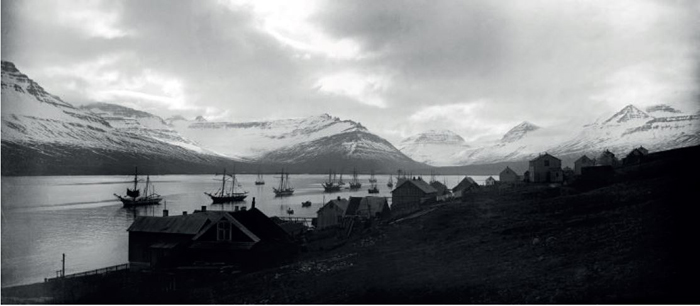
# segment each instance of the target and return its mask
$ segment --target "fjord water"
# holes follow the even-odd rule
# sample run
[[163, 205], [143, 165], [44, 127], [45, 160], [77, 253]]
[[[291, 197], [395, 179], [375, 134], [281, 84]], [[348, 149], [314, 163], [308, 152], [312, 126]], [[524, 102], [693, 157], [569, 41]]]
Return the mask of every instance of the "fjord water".
[[[324, 193], [321, 184], [327, 179], [327, 175], [290, 175], [290, 180], [296, 191], [293, 196], [276, 198], [272, 190], [279, 182], [279, 175], [265, 175], [265, 185], [255, 186], [256, 175], [242, 175], [236, 176], [249, 195], [245, 201], [234, 204], [212, 204], [210, 199], [202, 192], [215, 192], [220, 186], [213, 175], [164, 175], [150, 177], [156, 191], [164, 197], [164, 202], [158, 205], [124, 209], [113, 194], [124, 194], [132, 178], [127, 176], [64, 176], [2, 177], [2, 250], [1, 259], [2, 287], [43, 281], [47, 277], [56, 277], [56, 271], [61, 269], [61, 254], [66, 253], [66, 275], [128, 262], [128, 234], [126, 230], [137, 216], [161, 216], [163, 209], [167, 208], [171, 215], [178, 215], [185, 211], [189, 213], [204, 206], [209, 210], [234, 210], [236, 206], [251, 208], [252, 197], [256, 197], [256, 207], [269, 216], [289, 216], [286, 209], [291, 207], [296, 217], [313, 217], [324, 202], [337, 197], [368, 196], [368, 175], [361, 176], [362, 188], [356, 191], [344, 190], [332, 193]], [[387, 185], [389, 176], [377, 175], [379, 192], [373, 196], [392, 197]], [[446, 182], [449, 187], [454, 187], [464, 176], [438, 176], [437, 180]], [[482, 185], [487, 176], [471, 176]], [[312, 207], [301, 207], [303, 201], [312, 201]], [[347, 183], [352, 177], [344, 174], [344, 179]]]

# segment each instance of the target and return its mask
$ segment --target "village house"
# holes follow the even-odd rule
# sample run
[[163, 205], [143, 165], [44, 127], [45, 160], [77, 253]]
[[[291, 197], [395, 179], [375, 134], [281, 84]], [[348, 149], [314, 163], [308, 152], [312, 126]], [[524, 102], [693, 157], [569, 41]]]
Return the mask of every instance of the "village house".
[[436, 199], [438, 202], [444, 201], [448, 199], [452, 196], [451, 193], [446, 185], [436, 180], [430, 182], [430, 186], [437, 190]]
[[530, 161], [529, 163], [530, 181], [535, 183], [542, 182], [563, 182], [563, 175], [561, 167], [561, 160], [547, 153], [545, 153]]
[[322, 229], [330, 227], [342, 225], [342, 220], [345, 215], [348, 208], [349, 203], [348, 199], [341, 199], [339, 196], [337, 199], [333, 199], [328, 202], [322, 207], [317, 211], [316, 229]]
[[197, 263], [220, 263], [245, 269], [277, 263], [286, 260], [298, 250], [291, 237], [271, 219], [255, 208], [253, 203], [252, 209], [233, 212], [215, 211], [207, 211], [205, 207], [194, 213], [175, 216], [167, 216], [167, 209], [162, 217], [144, 216], [136, 218], [127, 230], [129, 234], [129, 247], [128, 258], [131, 266], [136, 269], [143, 268], [157, 269], [193, 265]]
[[455, 197], [458, 198], [462, 197], [465, 193], [467, 193], [475, 191], [479, 189], [479, 185], [472, 178], [467, 176], [457, 185], [452, 189]]
[[582, 173], [581, 169], [585, 167], [588, 167], [595, 166], [595, 160], [591, 159], [585, 155], [584, 155], [578, 159], [574, 162], [574, 174], [577, 175], [581, 175]]
[[624, 158], [623, 159], [623, 163], [624, 165], [637, 164], [641, 163], [646, 155], [648, 155], [648, 150], [641, 146], [639, 147], [634, 149]]
[[521, 180], [518, 174], [510, 168], [506, 167], [503, 171], [500, 172], [499, 177], [499, 181], [502, 183], [515, 183]]
[[573, 180], [575, 175], [575, 173], [573, 169], [567, 166], [568, 167], [566, 167], [562, 169], [563, 179], [565, 182], [569, 182]]
[[485, 185], [488, 186], [492, 186], [496, 185], [497, 181], [491, 176], [489, 176], [485, 181]]
[[596, 165], [601, 166], [610, 166], [614, 167], [618, 166], [619, 162], [618, 160], [613, 153], [608, 150], [604, 150], [597, 159], [596, 161]]
[[522, 177], [522, 181], [526, 183], [529, 183], [530, 181], [530, 171], [528, 170], [526, 171], [525, 171]]
[[[367, 196], [361, 198], [351, 197], [349, 208], [346, 216], [355, 216], [364, 219], [387, 219], [391, 217], [391, 210], [386, 198], [383, 197]], [[354, 203], [357, 203], [357, 207], [355, 207]], [[356, 199], [360, 201], [352, 201]]]
[[398, 215], [418, 210], [421, 204], [429, 203], [436, 200], [437, 190], [421, 179], [412, 178], [401, 181], [392, 192], [392, 203], [391, 208], [392, 214]]

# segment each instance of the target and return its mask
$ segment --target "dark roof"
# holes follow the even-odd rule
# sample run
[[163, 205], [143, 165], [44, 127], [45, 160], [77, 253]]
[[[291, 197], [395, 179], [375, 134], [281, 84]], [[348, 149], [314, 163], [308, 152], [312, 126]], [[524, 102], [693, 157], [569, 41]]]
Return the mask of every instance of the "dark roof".
[[517, 175], [512, 169], [507, 166], [504, 170], [499, 173], [501, 174], [508, 173], [512, 173]]
[[345, 215], [355, 215], [357, 211], [360, 206], [360, 204], [363, 199], [362, 197], [350, 197], [349, 204], [348, 202], [347, 208], [345, 211]]
[[180, 234], [195, 235], [208, 223], [209, 219], [205, 214], [192, 214], [190, 215], [184, 215], [165, 217], [155, 217], [145, 216], [136, 218], [127, 231], [132, 232], [167, 233], [172, 234]]
[[244, 211], [228, 212], [231, 216], [242, 224], [263, 241], [270, 240], [284, 242], [290, 242], [293, 240], [286, 231], [285, 231], [271, 219], [255, 207]]
[[457, 185], [453, 188], [453, 192], [455, 192], [473, 185], [478, 186], [478, 185], [472, 178], [467, 176]]
[[347, 199], [333, 199], [328, 202], [317, 211], [318, 212], [322, 210], [326, 209], [331, 206], [331, 204], [339, 208], [345, 212], [348, 208], [349, 202]]
[[580, 161], [584, 162], [588, 161], [591, 162], [594, 161], [588, 157], [586, 156], [588, 155], [583, 155], [583, 156], [576, 160], [575, 163]]
[[406, 184], [411, 184], [417, 187], [422, 191], [427, 194], [430, 193], [437, 193], [437, 190], [421, 179], [405, 179], [407, 180], [403, 180], [400, 184], [399, 183], [393, 191], [392, 189], [392, 193], [398, 189], [402, 186]]
[[361, 198], [361, 202], [358, 211], [368, 211], [372, 215], [377, 214], [375, 213], [380, 213], [384, 210], [385, 206], [388, 207], [388, 203], [386, 199], [382, 197], [368, 196], [367, 197]]
[[490, 181], [495, 181], [495, 179], [491, 176], [490, 176], [485, 180]]
[[561, 160], [556, 157], [555, 157], [548, 153], [543, 153], [545, 154], [540, 155], [536, 158], [530, 161], [531, 162], [537, 161], [538, 160], [542, 158], [544, 158], [548, 156], [555, 159], [560, 161]]
[[438, 193], [445, 192], [443, 191], [447, 190], [447, 186], [446, 186], [442, 183], [438, 181], [434, 181], [430, 183], [430, 187], [431, 186], [435, 189], [436, 189]]

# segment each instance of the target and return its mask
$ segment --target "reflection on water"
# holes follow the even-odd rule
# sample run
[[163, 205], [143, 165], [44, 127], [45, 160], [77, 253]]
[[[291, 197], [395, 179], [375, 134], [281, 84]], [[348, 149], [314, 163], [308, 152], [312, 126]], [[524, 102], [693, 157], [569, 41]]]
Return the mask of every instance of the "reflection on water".
[[[46, 277], [52, 277], [61, 266], [61, 254], [66, 253], [66, 274], [75, 273], [128, 262], [128, 235], [126, 231], [136, 216], [160, 216], [166, 207], [171, 215], [180, 214], [184, 211], [191, 212], [204, 206], [211, 210], [233, 211], [242, 207], [250, 208], [254, 196], [256, 199], [256, 207], [269, 216], [288, 216], [287, 209], [294, 210], [294, 216], [313, 217], [324, 202], [336, 197], [367, 196], [368, 177], [361, 177], [363, 188], [356, 191], [343, 190], [335, 193], [324, 193], [321, 184], [328, 176], [322, 175], [291, 175], [290, 180], [296, 191], [291, 197], [275, 197], [272, 189], [278, 182], [277, 176], [265, 175], [266, 185], [254, 185], [256, 175], [237, 175], [238, 180], [250, 194], [246, 200], [238, 203], [214, 204], [203, 192], [216, 191], [220, 185], [213, 175], [167, 175], [163, 176], [150, 176], [157, 192], [164, 197], [164, 202], [160, 205], [124, 209], [113, 194], [123, 194], [131, 178], [127, 176], [55, 176], [33, 177], [2, 177], [2, 208], [1, 212], [2, 228], [2, 287], [42, 281]], [[373, 196], [391, 197], [390, 191], [386, 184], [388, 177], [379, 175], [377, 179], [380, 193]], [[449, 187], [455, 186], [463, 176], [444, 176], [437, 179], [446, 182]], [[482, 185], [487, 176], [471, 176]], [[311, 207], [301, 207], [303, 201], [312, 201]]]

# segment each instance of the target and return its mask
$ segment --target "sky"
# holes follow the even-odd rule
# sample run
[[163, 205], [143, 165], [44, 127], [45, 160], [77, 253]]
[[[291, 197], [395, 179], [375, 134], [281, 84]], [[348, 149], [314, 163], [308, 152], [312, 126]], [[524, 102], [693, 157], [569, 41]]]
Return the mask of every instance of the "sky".
[[450, 129], [469, 141], [494, 140], [522, 121], [567, 132], [631, 104], [641, 108], [663, 102], [690, 113], [700, 109], [700, 1], [602, 0], [420, 1], [416, 0], [280, 1], [214, 0], [196, 1], [112, 0], [2, 0], [2, 59], [14, 62], [18, 68], [50, 92], [75, 105], [96, 102], [115, 103], [167, 117], [178, 114], [190, 118], [201, 115], [211, 121], [240, 122], [305, 117], [324, 113], [359, 122], [372, 132], [396, 144], [405, 137], [432, 129]]

